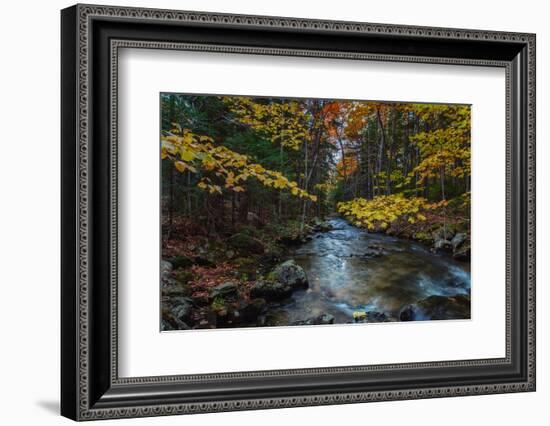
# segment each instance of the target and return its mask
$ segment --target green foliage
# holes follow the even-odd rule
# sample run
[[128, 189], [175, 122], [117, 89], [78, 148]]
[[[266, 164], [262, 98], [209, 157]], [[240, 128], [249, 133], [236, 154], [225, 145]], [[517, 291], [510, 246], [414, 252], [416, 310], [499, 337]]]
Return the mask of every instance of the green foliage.
[[[178, 228], [174, 222], [183, 216], [189, 219], [195, 232], [227, 238], [231, 235], [242, 233], [260, 241], [267, 251], [275, 250], [279, 241], [301, 241], [307, 231], [309, 218], [321, 217], [336, 210], [369, 229], [388, 229], [397, 219], [412, 224], [432, 220], [445, 221], [448, 214], [464, 222], [469, 219], [471, 107], [464, 105], [427, 104], [262, 97], [181, 95], [161, 94], [161, 139], [163, 218], [163, 236], [174, 238], [172, 231], [191, 232], [189, 228]], [[431, 215], [424, 214], [439, 201], [450, 201], [448, 206]]]
[[213, 300], [211, 304], [211, 308], [215, 311], [219, 311], [225, 308], [226, 304], [226, 302], [223, 296], [216, 296]]
[[284, 100], [278, 99], [271, 102], [261, 98], [257, 100], [249, 97], [233, 96], [228, 96], [220, 98], [228, 106], [230, 111], [234, 114], [236, 120], [242, 124], [249, 127], [275, 144], [280, 144], [282, 147], [297, 151], [303, 143], [306, 142], [309, 135], [308, 122], [311, 118], [307, 116], [307, 112], [299, 102], [295, 100]]

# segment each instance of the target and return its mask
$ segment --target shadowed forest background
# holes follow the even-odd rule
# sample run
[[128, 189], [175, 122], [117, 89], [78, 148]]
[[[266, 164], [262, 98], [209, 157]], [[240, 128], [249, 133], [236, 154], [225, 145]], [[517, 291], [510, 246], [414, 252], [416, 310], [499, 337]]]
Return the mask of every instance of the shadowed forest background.
[[470, 106], [464, 105], [423, 104], [359, 101], [161, 94], [162, 232], [162, 330], [275, 325], [298, 325], [470, 318]]

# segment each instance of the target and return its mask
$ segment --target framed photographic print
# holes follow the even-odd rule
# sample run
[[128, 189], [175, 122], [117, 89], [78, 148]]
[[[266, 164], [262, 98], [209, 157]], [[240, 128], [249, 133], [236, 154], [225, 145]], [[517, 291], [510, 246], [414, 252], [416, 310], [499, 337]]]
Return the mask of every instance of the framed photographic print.
[[132, 417], [527, 391], [535, 391], [535, 35], [529, 34], [84, 5], [62, 10], [62, 414], [75, 420]]

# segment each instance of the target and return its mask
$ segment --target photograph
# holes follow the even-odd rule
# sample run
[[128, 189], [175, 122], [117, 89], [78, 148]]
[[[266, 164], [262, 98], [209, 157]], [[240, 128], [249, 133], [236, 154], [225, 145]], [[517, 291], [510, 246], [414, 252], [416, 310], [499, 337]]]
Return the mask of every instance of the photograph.
[[300, 326], [470, 319], [471, 161], [471, 105], [393, 101], [160, 93], [161, 230], [160, 291], [160, 331], [280, 326]]
[[[32, 198], [16, 178], [10, 187], [22, 201], [13, 203], [15, 215], [52, 205], [53, 228], [41, 214], [17, 227], [6, 221], [15, 236], [11, 250], [24, 264], [8, 282], [21, 282], [21, 271], [39, 271], [36, 303], [61, 310], [52, 323], [60, 335], [29, 338], [29, 354], [46, 341], [60, 343], [39, 367], [52, 378], [22, 386], [37, 390], [45, 382], [58, 395], [60, 415], [76, 421], [155, 417], [180, 415], [249, 416], [251, 423], [281, 421], [272, 410], [299, 407], [304, 416], [317, 406], [340, 405], [326, 424], [331, 424], [367, 403], [386, 402], [368, 413], [376, 423], [387, 421], [387, 408], [408, 424], [425, 424], [425, 404], [435, 404], [434, 420], [459, 412], [457, 423], [466, 424], [491, 408], [500, 424], [518, 423], [541, 408], [548, 394], [540, 394], [537, 331], [546, 336], [545, 321], [537, 321], [537, 256], [537, 225], [537, 190], [537, 132], [537, 76], [545, 75], [537, 49], [550, 33], [541, 13], [528, 6], [500, 13], [461, 7], [452, 12], [403, 2], [402, 8], [375, 3], [349, 10], [292, 2], [295, 8], [231, 7], [220, 3], [196, 10], [163, 9], [163, 4], [125, 6], [85, 4], [62, 5], [60, 26], [41, 11], [34, 26], [52, 39], [52, 51], [34, 46], [37, 56], [60, 57], [49, 73], [56, 84], [44, 84], [45, 78], [7, 86], [15, 133], [5, 140], [18, 142], [28, 125], [29, 99], [45, 88], [48, 101], [57, 99], [50, 91], [60, 89], [59, 107], [32, 115], [42, 136], [60, 134], [60, 151], [38, 137], [30, 160], [38, 165], [23, 168], [20, 145], [6, 158], [41, 196]], [[59, 251], [51, 249], [54, 236], [44, 240], [45, 265], [30, 268], [27, 246], [40, 232], [20, 233], [38, 223], [44, 232], [58, 231]], [[60, 293], [42, 285], [48, 267], [59, 274]], [[55, 399], [43, 397], [36, 407], [53, 410]], [[15, 404], [14, 417], [32, 412]], [[18, 62], [27, 60], [17, 38]], [[36, 326], [7, 327], [16, 334]], [[52, 197], [44, 190], [52, 173]], [[5, 300], [21, 300], [17, 292]], [[29, 97], [20, 91], [29, 85]]]

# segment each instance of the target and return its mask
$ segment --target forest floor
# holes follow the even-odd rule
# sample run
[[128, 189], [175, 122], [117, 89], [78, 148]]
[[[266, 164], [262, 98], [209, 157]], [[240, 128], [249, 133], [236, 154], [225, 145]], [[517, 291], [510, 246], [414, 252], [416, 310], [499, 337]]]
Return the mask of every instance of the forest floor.
[[[238, 232], [207, 235], [202, 228], [187, 218], [178, 218], [173, 221], [170, 239], [163, 242], [163, 277], [162, 294], [163, 302], [169, 305], [174, 298], [188, 298], [190, 303], [195, 308], [184, 318], [196, 328], [210, 328], [214, 322], [218, 326], [224, 325], [224, 318], [230, 311], [241, 310], [261, 310], [263, 306], [249, 307], [255, 292], [270, 299], [282, 299], [290, 294], [291, 289], [274, 287], [258, 290], [258, 284], [263, 278], [267, 278], [274, 267], [284, 259], [292, 247], [305, 243], [311, 239], [313, 233], [326, 231], [331, 228], [325, 221], [315, 218], [301, 226], [300, 222], [291, 220], [281, 224], [264, 224], [260, 227], [244, 225], [239, 228]], [[165, 308], [163, 315], [167, 327], [184, 328]], [[234, 306], [228, 306], [227, 301], [232, 301]], [[268, 285], [273, 286], [272, 280], [267, 280]], [[250, 312], [248, 316], [254, 318], [254, 312]], [[234, 321], [228, 318], [230, 324]]]
[[[309, 287], [301, 267], [291, 261], [282, 263], [295, 248], [308, 244], [313, 238], [332, 230], [331, 222], [315, 218], [301, 227], [299, 221], [291, 221], [281, 224], [243, 225], [235, 232], [220, 232], [215, 235], [210, 235], [188, 218], [174, 218], [169, 238], [163, 243], [162, 302], [162, 326], [165, 331], [192, 328], [210, 328], [267, 325], [259, 321], [266, 309], [288, 299], [295, 290], [299, 290]], [[420, 242], [433, 253], [444, 252], [458, 260], [469, 261], [469, 228], [460, 215], [442, 215], [438, 212], [433, 212], [423, 221], [413, 224], [396, 222], [382, 233], [388, 235]], [[319, 314], [314, 318], [306, 318], [300, 322], [319, 323], [331, 323], [335, 319], [330, 315]], [[367, 248], [374, 256], [378, 248]]]

